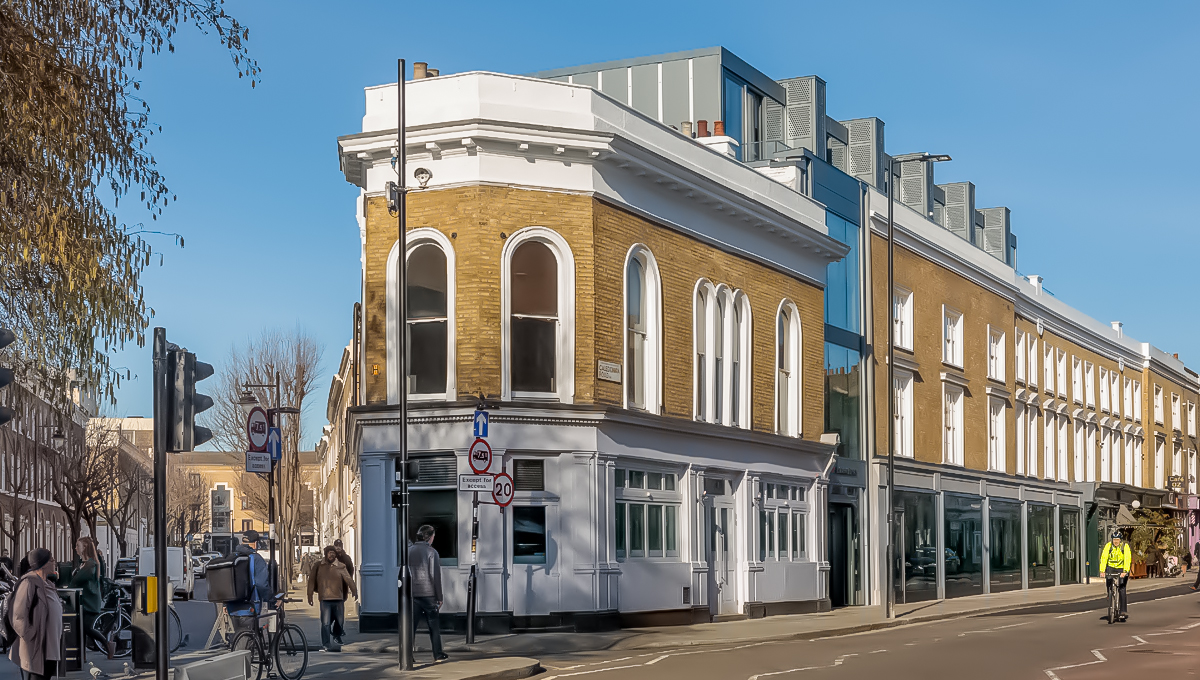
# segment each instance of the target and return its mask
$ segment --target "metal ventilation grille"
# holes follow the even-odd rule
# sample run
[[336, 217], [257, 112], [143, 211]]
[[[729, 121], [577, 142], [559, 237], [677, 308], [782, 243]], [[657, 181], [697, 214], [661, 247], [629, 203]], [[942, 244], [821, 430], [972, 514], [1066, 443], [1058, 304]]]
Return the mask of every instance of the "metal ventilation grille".
[[840, 142], [836, 142], [829, 146], [830, 161], [833, 166], [845, 172], [846, 168], [845, 147], [840, 145]]
[[768, 99], [765, 104], [765, 140], [783, 140], [783, 120], [784, 108], [774, 100]]
[[923, 191], [924, 187], [924, 178], [920, 176], [904, 177], [900, 182], [901, 194], [901, 202], [907, 205], [919, 208], [924, 201]]
[[966, 207], [964, 203], [957, 205], [947, 205], [945, 211], [947, 219], [947, 228], [961, 236], [966, 234], [968, 225], [966, 214]]
[[851, 146], [851, 167], [850, 174], [858, 176], [872, 171], [872, 148], [868, 145], [858, 145], [856, 144]]
[[452, 455], [418, 458], [419, 470], [418, 480], [413, 484], [417, 486], [455, 486], [457, 482], [457, 458]]
[[962, 184], [945, 185], [946, 200], [947, 205], [965, 203], [966, 199], [966, 187]]
[[1003, 252], [1004, 233], [1002, 229], [996, 228], [988, 228], [984, 230], [984, 249], [991, 254], [997, 254]]
[[811, 106], [805, 106], [793, 107], [789, 106], [786, 110], [787, 114], [788, 132], [788, 138], [791, 139], [811, 137], [813, 133], [811, 122]]
[[541, 491], [545, 490], [544, 473], [544, 460], [527, 460], [515, 459], [514, 464], [514, 491]]
[[872, 121], [868, 119], [864, 120], [852, 121], [850, 125], [851, 144], [862, 143], [868, 143], [872, 140], [873, 129]]
[[812, 102], [812, 81], [809, 79], [799, 79], [786, 82], [786, 94], [788, 104], [806, 104]]

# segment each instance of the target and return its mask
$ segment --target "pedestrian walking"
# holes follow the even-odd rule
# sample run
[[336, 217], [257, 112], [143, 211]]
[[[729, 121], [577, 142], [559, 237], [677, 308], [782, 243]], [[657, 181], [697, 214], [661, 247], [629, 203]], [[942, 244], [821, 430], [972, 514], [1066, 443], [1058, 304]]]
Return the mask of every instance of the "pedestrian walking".
[[[324, 559], [314, 566], [308, 578], [307, 594], [308, 604], [312, 606], [314, 592], [318, 594], [320, 604], [322, 651], [340, 651], [340, 647], [343, 643], [342, 636], [344, 632], [344, 606], [347, 588], [357, 600], [358, 593], [353, 579], [345, 567], [338, 559], [336, 548], [328, 546], [324, 548]], [[331, 637], [336, 646], [331, 643]]]
[[432, 649], [435, 663], [445, 660], [449, 657], [444, 653], [440, 635], [439, 611], [443, 601], [440, 562], [440, 556], [432, 545], [436, 531], [431, 525], [423, 525], [418, 529], [416, 542], [408, 548], [408, 563], [414, 612], [413, 635], [415, 647], [416, 617], [423, 617], [428, 626]]
[[107, 650], [108, 658], [113, 658], [115, 643], [107, 639], [105, 635], [97, 630], [95, 623], [103, 608], [102, 593], [102, 568], [94, 543], [90, 538], [82, 537], [76, 541], [76, 556], [72, 562], [72, 572], [68, 587], [81, 589], [79, 602], [83, 631], [86, 636], [100, 643], [102, 649]]
[[10, 614], [13, 629], [17, 635], [9, 652], [9, 658], [21, 668], [23, 677], [33, 680], [42, 680], [56, 677], [60, 656], [63, 613], [62, 604], [54, 585], [50, 580], [50, 574], [54, 573], [57, 565], [48, 549], [38, 548], [31, 551], [27, 557], [29, 571], [18, 583]]

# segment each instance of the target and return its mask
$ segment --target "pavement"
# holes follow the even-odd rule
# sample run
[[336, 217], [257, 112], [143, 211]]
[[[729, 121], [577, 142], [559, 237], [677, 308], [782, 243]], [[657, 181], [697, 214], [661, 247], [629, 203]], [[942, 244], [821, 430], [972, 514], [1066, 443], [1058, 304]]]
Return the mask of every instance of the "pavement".
[[[305, 677], [373, 678], [398, 677], [426, 680], [507, 680], [542, 673], [542, 680], [611, 672], [621, 678], [705, 677], [756, 680], [820, 669], [827, 675], [862, 678], [866, 673], [885, 672], [892, 678], [935, 677], [965, 670], [980, 677], [1099, 678], [1138, 659], [1156, 669], [1180, 671], [1196, 657], [1191, 627], [1200, 627], [1200, 595], [1189, 590], [1190, 577], [1130, 581], [1131, 622], [1112, 626], [1096, 624], [1106, 605], [1103, 581], [1095, 578], [1093, 583], [899, 605], [895, 619], [885, 619], [881, 607], [850, 607], [822, 613], [694, 625], [621, 630], [604, 633], [557, 633], [481, 636], [469, 647], [462, 636], [443, 636], [451, 662], [431, 664], [427, 635], [417, 636], [417, 670], [402, 673], [396, 669], [396, 635], [349, 634], [341, 652], [319, 652], [319, 610], [305, 604], [289, 605], [288, 620], [301, 626], [313, 647]], [[172, 659], [172, 666], [188, 663], [220, 652], [200, 650], [215, 619], [216, 606], [204, 600], [204, 581], [197, 581], [196, 601], [175, 601], [189, 642]], [[107, 677], [153, 677], [146, 670], [126, 676], [123, 661], [110, 661], [87, 657]], [[16, 680], [20, 675], [11, 663], [0, 662], [0, 680]], [[357, 629], [355, 607], [349, 606], [347, 630]], [[957, 664], [943, 671], [929, 665], [944, 662]], [[305, 591], [299, 585], [292, 596], [302, 600]], [[1011, 669], [1002, 675], [989, 671], [994, 667]], [[976, 640], [990, 640], [992, 646], [977, 644]]]

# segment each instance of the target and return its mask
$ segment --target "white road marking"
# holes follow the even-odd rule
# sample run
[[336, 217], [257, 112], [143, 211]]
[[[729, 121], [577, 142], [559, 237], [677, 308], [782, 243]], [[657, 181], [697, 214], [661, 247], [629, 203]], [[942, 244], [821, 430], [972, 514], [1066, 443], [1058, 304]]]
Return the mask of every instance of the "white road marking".
[[1096, 658], [1096, 660], [1078, 664], [1059, 666], [1044, 670], [1045, 675], [1052, 680], [1062, 680], [1053, 671], [1071, 669], [1093, 665], [1107, 662], [1109, 660], [1101, 653], [1101, 649], [1122, 649], [1130, 647], [1142, 646], [1148, 644], [1145, 640], [1137, 636], [1130, 636], [1139, 642], [1137, 644], [1123, 645], [1110, 648], [1093, 649], [1091, 652]]
[[1089, 611], [1084, 611], [1066, 614], [1055, 617], [1057, 619], [1067, 618], [1087, 613], [1101, 610], [1087, 610]]
[[838, 657], [830, 664], [804, 667], [791, 669], [780, 671], [757, 674], [749, 677], [748, 680], [757, 680], [768, 677], [810, 670], [824, 669], [833, 668], [842, 665], [847, 658], [858, 656], [857, 654], [847, 654]]
[[885, 649], [878, 649], [880, 650], [875, 650], [869, 653], [871, 654], [884, 653], [888, 651]]
[[970, 634], [978, 634], [994, 632], [1000, 630], [1012, 628], [1026, 625], [1032, 622], [1023, 622], [1021, 623], [1010, 624], [982, 630], [972, 631], [967, 631], [959, 634], [959, 637], [963, 637]]
[[664, 654], [648, 662], [644, 665], [652, 665], [660, 661], [669, 657], [669, 654]]

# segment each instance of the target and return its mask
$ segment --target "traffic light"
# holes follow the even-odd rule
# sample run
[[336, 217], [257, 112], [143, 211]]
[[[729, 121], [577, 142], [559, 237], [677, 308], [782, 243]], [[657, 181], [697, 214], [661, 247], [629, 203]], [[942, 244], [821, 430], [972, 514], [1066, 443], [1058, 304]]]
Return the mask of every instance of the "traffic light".
[[[0, 390], [13, 383], [15, 379], [14, 371], [10, 368], [0, 367]], [[15, 334], [12, 330], [5, 328], [0, 328], [0, 350], [15, 341]], [[0, 426], [11, 420], [15, 414], [14, 409], [6, 406], [0, 406]]]
[[213, 406], [213, 398], [196, 392], [196, 383], [213, 375], [215, 369], [209, 364], [197, 361], [194, 354], [180, 348], [169, 352], [168, 367], [169, 415], [167, 437], [167, 450], [174, 452], [192, 451], [197, 446], [210, 440], [214, 434], [207, 428], [195, 425], [195, 416]]

